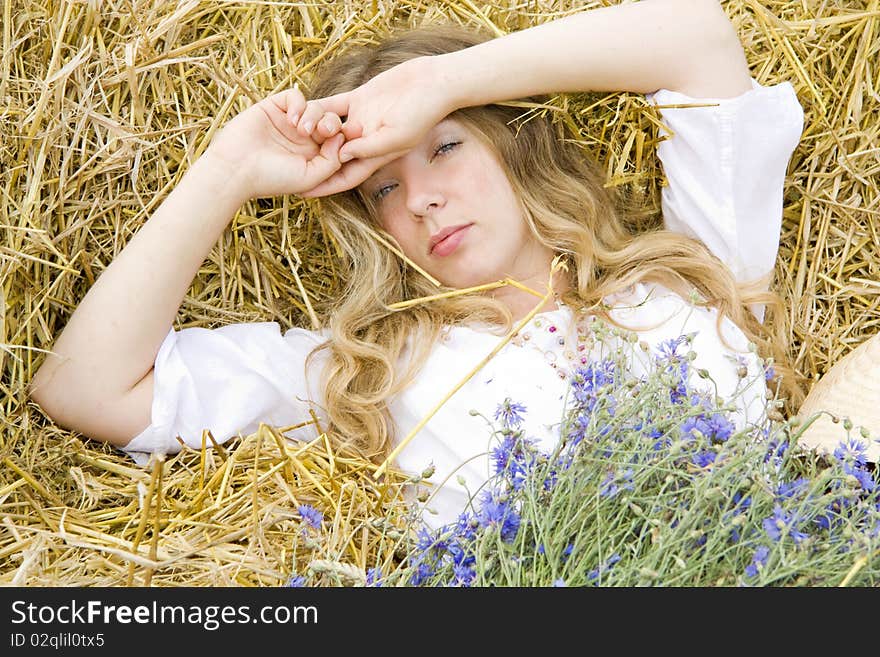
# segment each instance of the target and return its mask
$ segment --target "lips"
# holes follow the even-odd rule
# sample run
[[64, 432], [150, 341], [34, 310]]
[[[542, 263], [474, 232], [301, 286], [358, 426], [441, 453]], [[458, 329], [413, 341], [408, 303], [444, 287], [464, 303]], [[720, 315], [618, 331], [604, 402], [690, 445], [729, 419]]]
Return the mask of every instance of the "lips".
[[454, 251], [458, 244], [464, 236], [467, 229], [474, 224], [468, 223], [445, 227], [430, 237], [428, 255], [438, 255], [443, 256], [448, 255]]

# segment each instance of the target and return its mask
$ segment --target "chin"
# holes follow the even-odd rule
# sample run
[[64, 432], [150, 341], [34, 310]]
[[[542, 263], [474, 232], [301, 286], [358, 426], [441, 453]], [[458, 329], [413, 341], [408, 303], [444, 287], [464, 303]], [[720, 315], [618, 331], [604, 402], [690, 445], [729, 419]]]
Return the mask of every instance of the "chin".
[[469, 275], [465, 276], [449, 276], [447, 277], [437, 276], [438, 280], [448, 287], [459, 289], [469, 288], [500, 280], [503, 276], [495, 278], [490, 276]]

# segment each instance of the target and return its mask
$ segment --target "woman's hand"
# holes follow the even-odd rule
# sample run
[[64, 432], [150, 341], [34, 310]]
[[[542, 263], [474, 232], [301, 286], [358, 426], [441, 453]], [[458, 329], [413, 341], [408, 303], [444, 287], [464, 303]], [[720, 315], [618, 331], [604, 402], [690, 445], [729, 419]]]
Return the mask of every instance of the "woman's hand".
[[340, 160], [345, 164], [335, 175], [309, 192], [307, 196], [319, 196], [334, 193], [355, 187], [386, 163], [402, 155], [419, 143], [425, 133], [455, 109], [453, 99], [441, 77], [441, 72], [434, 57], [419, 57], [405, 62], [379, 74], [354, 90], [310, 101], [298, 121], [297, 130], [302, 137], [312, 135], [322, 116], [327, 113], [346, 118], [341, 128], [347, 142], [341, 147]]
[[264, 99], [234, 117], [215, 136], [205, 155], [220, 162], [232, 172], [236, 182], [241, 184], [243, 193], [248, 199], [291, 194], [305, 194], [326, 180], [340, 168], [339, 150], [345, 140], [339, 115], [326, 111], [314, 119], [316, 128], [304, 136], [297, 128], [296, 119], [306, 109], [306, 102], [301, 92], [295, 87]]

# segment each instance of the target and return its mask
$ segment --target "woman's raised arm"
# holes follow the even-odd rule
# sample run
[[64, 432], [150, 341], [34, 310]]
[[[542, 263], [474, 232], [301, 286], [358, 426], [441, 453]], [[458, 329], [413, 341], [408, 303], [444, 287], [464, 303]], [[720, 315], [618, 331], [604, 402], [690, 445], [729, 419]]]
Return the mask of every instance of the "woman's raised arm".
[[338, 151], [343, 139], [338, 118], [328, 115], [315, 139], [298, 136], [288, 114], [302, 110], [306, 102], [298, 90], [288, 90], [257, 103], [230, 121], [155, 212], [95, 282], [69, 320], [46, 359], [31, 381], [28, 393], [58, 425], [122, 447], [149, 424], [152, 394], [128, 394], [150, 373], [158, 351], [199, 268], [242, 203], [251, 198], [300, 193], [321, 182], [339, 168]]
[[331, 193], [358, 185], [383, 163], [378, 158], [412, 147], [436, 122], [456, 109], [548, 93], [588, 91], [627, 91], [646, 93], [665, 88], [696, 97], [732, 97], [750, 89], [750, 73], [740, 41], [731, 22], [717, 0], [646, 0], [589, 10], [499, 37], [453, 53], [411, 60], [382, 73], [355, 90], [310, 102], [297, 128], [305, 135], [323, 110], [347, 117], [342, 129], [347, 139], [340, 156], [347, 163], [339, 173], [312, 192], [312, 196]]
[[589, 10], [498, 38], [465, 50], [442, 56], [441, 71], [456, 94], [453, 104], [460, 107], [545, 93], [587, 91], [626, 91], [648, 93], [665, 88], [696, 97], [731, 97], [749, 89], [749, 71], [743, 50], [733, 26], [717, 0], [642, 0], [636, 2]]

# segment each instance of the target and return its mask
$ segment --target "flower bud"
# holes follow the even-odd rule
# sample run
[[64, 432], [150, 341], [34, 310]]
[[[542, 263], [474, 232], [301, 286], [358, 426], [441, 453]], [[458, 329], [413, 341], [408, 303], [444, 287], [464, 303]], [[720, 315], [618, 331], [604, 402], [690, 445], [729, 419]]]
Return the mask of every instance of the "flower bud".
[[843, 421], [843, 425], [844, 429], [848, 431], [852, 429], [853, 428], [853, 424], [849, 417], [845, 417]]

